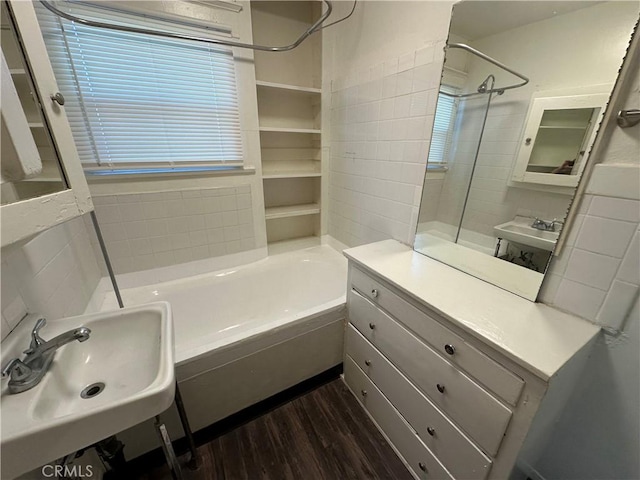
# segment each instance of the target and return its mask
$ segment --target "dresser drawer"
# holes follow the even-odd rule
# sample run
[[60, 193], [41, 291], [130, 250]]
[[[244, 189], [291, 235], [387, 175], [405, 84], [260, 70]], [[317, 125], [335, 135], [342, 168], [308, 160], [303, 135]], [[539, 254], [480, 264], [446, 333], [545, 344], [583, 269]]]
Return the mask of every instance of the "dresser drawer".
[[487, 475], [491, 467], [491, 460], [449, 420], [422, 394], [378, 351], [351, 325], [348, 325], [346, 335], [346, 353], [350, 358], [346, 361], [354, 361], [408, 422], [431, 451], [456, 479], [464, 479], [483, 480]]
[[390, 317], [352, 289], [349, 293], [348, 306], [349, 318], [352, 324], [424, 393], [480, 445], [488, 454], [495, 455], [498, 449], [512, 414], [511, 410], [504, 405], [483, 388]]
[[524, 386], [524, 381], [469, 344], [438, 321], [415, 307], [391, 291], [380, 283], [359, 270], [352, 267], [351, 272], [351, 286], [368, 299], [388, 312], [409, 329], [430, 344], [453, 364], [458, 366], [467, 372], [490, 390], [512, 405], [516, 405]]
[[351, 359], [346, 357], [344, 367], [344, 377], [347, 384], [399, 453], [418, 478], [422, 480], [433, 479], [454, 479], [440, 463], [424, 444], [409, 425], [380, 391], [367, 377]]

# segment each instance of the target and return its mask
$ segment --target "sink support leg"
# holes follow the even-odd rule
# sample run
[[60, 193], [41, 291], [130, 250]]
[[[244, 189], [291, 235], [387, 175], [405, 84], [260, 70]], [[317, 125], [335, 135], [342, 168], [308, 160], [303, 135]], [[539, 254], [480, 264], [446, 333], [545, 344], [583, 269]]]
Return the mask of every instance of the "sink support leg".
[[159, 416], [156, 414], [154, 424], [168, 465], [174, 480], [182, 480], [182, 472], [178, 460], [176, 456], [168, 433], [165, 426], [161, 421]]
[[500, 250], [501, 246], [502, 238], [498, 237], [497, 240], [497, 244], [495, 250], [494, 257], [498, 257], [499, 255]]
[[[129, 478], [127, 472], [127, 466], [123, 451], [124, 449], [124, 444], [114, 435], [95, 443], [93, 446], [101, 460], [109, 466], [109, 478]], [[105, 474], [105, 478], [107, 478], [107, 474]]]
[[179, 388], [178, 382], [176, 382], [175, 395], [175, 402], [184, 432], [187, 440], [191, 456], [187, 466], [190, 470], [195, 470], [199, 467], [200, 461], [199, 456], [192, 432], [189, 423], [184, 406]]

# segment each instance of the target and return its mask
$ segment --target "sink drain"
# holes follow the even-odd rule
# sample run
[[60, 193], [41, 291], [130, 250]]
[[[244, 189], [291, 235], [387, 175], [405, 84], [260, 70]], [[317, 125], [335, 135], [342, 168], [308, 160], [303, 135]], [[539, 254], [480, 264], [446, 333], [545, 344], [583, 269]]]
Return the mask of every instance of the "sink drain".
[[89, 385], [82, 390], [80, 396], [85, 399], [89, 399], [94, 397], [100, 394], [104, 389], [106, 385], [102, 382], [98, 382]]

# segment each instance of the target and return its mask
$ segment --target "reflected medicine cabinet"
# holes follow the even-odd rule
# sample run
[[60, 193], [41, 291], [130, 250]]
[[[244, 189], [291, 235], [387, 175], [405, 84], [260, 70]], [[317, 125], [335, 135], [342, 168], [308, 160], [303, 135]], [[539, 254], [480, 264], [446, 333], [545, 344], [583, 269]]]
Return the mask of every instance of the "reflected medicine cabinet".
[[[2, 141], [10, 143], [10, 153], [3, 146], [2, 169], [1, 243], [2, 247], [27, 238], [46, 229], [93, 210], [93, 206], [88, 187], [65, 112], [64, 98], [60, 95], [37, 20], [33, 3], [18, 0], [2, 1], [2, 52], [4, 61], [2, 80], [3, 101], [2, 110], [3, 132]], [[17, 95], [13, 102], [22, 112], [9, 109], [5, 101], [5, 92], [11, 92]], [[20, 135], [10, 135], [5, 127], [10, 124], [13, 130], [20, 128]]]
[[604, 112], [608, 98], [608, 94], [588, 94], [568, 96], [534, 96], [531, 102], [512, 177], [513, 182], [520, 182], [572, 188], [577, 186]]

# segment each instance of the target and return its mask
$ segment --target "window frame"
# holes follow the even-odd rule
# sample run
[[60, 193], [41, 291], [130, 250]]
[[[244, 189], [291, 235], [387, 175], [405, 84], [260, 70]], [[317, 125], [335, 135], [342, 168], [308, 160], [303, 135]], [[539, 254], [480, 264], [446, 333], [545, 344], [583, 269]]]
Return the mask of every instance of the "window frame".
[[[242, 149], [242, 160], [237, 162], [207, 161], [198, 162], [180, 161], [172, 165], [168, 163], [136, 162], [123, 162], [112, 165], [83, 164], [83, 169], [89, 181], [121, 181], [123, 177], [166, 176], [242, 175], [255, 173], [259, 157], [258, 115], [255, 88], [255, 73], [253, 69], [253, 51], [231, 47], [234, 62]], [[171, 30], [171, 22], [186, 23], [190, 26], [199, 26], [214, 25], [219, 28], [215, 35], [200, 32], [199, 36], [224, 37], [244, 42], [251, 42], [252, 36], [250, 18], [251, 13], [249, 3], [244, 1], [233, 2], [243, 7], [237, 11], [224, 8], [211, 4], [190, 4], [177, 9], [164, 2], [145, 2], [143, 7], [136, 1], [104, 1], [100, 5], [129, 11], [134, 16], [143, 16], [167, 21], [167, 29]], [[136, 25], [154, 27], [142, 18], [136, 18]]]
[[434, 118], [434, 125], [432, 129], [432, 133], [427, 162], [427, 170], [433, 172], [447, 172], [450, 161], [449, 157], [453, 143], [453, 138], [455, 134], [456, 121], [460, 102], [458, 98], [452, 99], [453, 105], [452, 112], [448, 119], [448, 127], [444, 143], [444, 147], [442, 151], [442, 160], [435, 162], [431, 162], [431, 150], [433, 143], [433, 134], [436, 128], [435, 116], [437, 118], [437, 109], [440, 104], [440, 97], [448, 97], [439, 91], [443, 89], [446, 93], [460, 93], [460, 88], [443, 83], [440, 86], [437, 96], [436, 112]]

